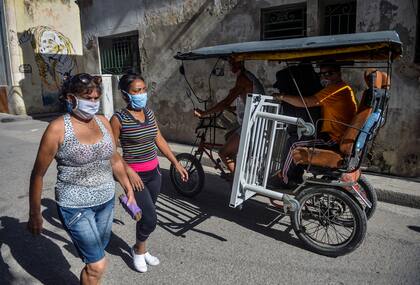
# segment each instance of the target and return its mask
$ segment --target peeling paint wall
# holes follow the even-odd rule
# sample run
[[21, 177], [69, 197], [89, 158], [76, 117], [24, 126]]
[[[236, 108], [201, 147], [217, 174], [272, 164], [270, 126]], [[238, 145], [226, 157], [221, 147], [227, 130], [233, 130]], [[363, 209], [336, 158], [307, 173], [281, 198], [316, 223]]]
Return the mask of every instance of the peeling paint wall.
[[15, 106], [15, 113], [26, 112], [30, 114], [55, 112], [60, 110], [61, 106], [58, 101], [58, 94], [63, 78], [67, 74], [74, 74], [78, 72], [82, 55], [82, 45], [79, 9], [74, 1], [66, 0], [5, 0], [5, 7], [7, 15], [9, 47], [11, 52], [12, 87], [9, 93], [9, 98]]
[[[99, 73], [97, 38], [129, 32], [138, 31], [143, 74], [148, 82], [152, 95], [150, 100], [151, 106], [155, 111], [164, 135], [171, 140], [187, 143], [194, 142], [194, 130], [198, 121], [191, 115], [194, 107], [204, 107], [196, 101], [192, 103], [185, 93], [185, 82], [178, 70], [181, 63], [172, 58], [178, 52], [204, 46], [244, 41], [260, 40], [260, 9], [271, 7], [304, 2], [305, 1], [271, 0], [262, 1], [230, 0], [146, 0], [140, 1], [126, 0], [123, 6], [119, 1], [109, 0], [81, 1], [81, 19], [83, 34], [83, 45], [86, 70], [93, 73]], [[394, 29], [398, 31], [404, 44], [404, 58], [396, 63], [393, 72], [392, 93], [388, 122], [377, 138], [375, 152], [371, 154], [369, 164], [377, 171], [399, 175], [420, 176], [419, 156], [420, 130], [417, 126], [419, 122], [419, 65], [413, 63], [416, 21], [414, 1], [408, 0], [373, 0], [371, 1], [357, 1], [357, 32]], [[209, 89], [209, 74], [216, 60], [184, 62], [188, 78], [200, 98], [210, 98], [210, 104], [223, 99], [236, 80], [230, 73], [226, 64], [224, 77], [210, 77], [211, 87]], [[269, 93], [275, 78], [275, 72], [282, 67], [275, 62], [247, 62], [246, 66], [262, 81]], [[320, 31], [319, 5], [321, 1], [315, 0], [307, 0], [308, 18], [307, 28], [309, 35], [318, 35]], [[346, 71], [345, 78], [360, 92], [365, 88], [361, 71]], [[120, 96], [117, 90], [114, 96]]]
[[[142, 71], [148, 82], [152, 95], [150, 102], [159, 120], [160, 126], [165, 135], [169, 139], [181, 142], [192, 143], [194, 138], [194, 130], [198, 121], [192, 115], [194, 106], [185, 94], [185, 82], [178, 70], [181, 63], [172, 57], [179, 51], [183, 51], [202, 46], [241, 41], [258, 40], [260, 36], [259, 25], [259, 9], [284, 4], [291, 1], [250, 1], [228, 0], [210, 0], [136, 1], [127, 0], [125, 5], [119, 6], [118, 10], [114, 8], [116, 1], [97, 1], [93, 0], [81, 5], [81, 17], [85, 63], [85, 70], [95, 73], [100, 72], [98, 62], [99, 58], [97, 45], [93, 44], [98, 37], [121, 34], [138, 30], [140, 52], [142, 63]], [[225, 68], [225, 77], [211, 77], [211, 91], [207, 79], [216, 60], [208, 60], [197, 62], [184, 62], [188, 78], [201, 99], [209, 97], [211, 105], [225, 97], [235, 81], [235, 77], [230, 73], [227, 64]], [[256, 74], [268, 88], [274, 80], [274, 73], [279, 67], [275, 63], [265, 64], [250, 62], [245, 66]], [[203, 108], [203, 105], [195, 101], [195, 107]], [[115, 97], [121, 96], [117, 91]], [[127, 14], [127, 8], [131, 14]], [[297, 3], [302, 1], [293, 1]]]
[[370, 162], [379, 172], [410, 176], [420, 176], [420, 130], [419, 126], [420, 120], [420, 65], [413, 63], [415, 48], [417, 1], [379, 0], [381, 1], [358, 1], [358, 15], [357, 30], [361, 32], [377, 30], [397, 30], [404, 45], [403, 57], [393, 65], [391, 96], [387, 124], [381, 131], [376, 141], [375, 151], [370, 156]]

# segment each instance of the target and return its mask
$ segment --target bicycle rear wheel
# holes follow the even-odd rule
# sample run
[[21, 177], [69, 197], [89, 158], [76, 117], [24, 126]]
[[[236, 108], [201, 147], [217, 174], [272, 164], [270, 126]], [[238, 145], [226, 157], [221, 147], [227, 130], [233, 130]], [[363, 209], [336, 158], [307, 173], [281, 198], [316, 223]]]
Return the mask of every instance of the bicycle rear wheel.
[[171, 181], [175, 188], [177, 192], [184, 196], [188, 197], [192, 197], [196, 195], [202, 191], [204, 184], [205, 180], [205, 176], [204, 171], [200, 162], [196, 158], [196, 157], [189, 153], [181, 153], [176, 156], [177, 159], [182, 166], [188, 171], [189, 177], [188, 181], [184, 182], [181, 178], [179, 174], [173, 165], [170, 166], [170, 175]]
[[[376, 209], [377, 205], [377, 196], [376, 192], [374, 188], [366, 178], [363, 174], [358, 180], [353, 189], [359, 193], [359, 195], [355, 195], [350, 193], [346, 193], [352, 198], [359, 203], [359, 205], [365, 213], [368, 221], [372, 217]], [[352, 225], [352, 219], [349, 220], [346, 218], [347, 214], [346, 206], [343, 204], [343, 210], [344, 208], [343, 215], [339, 219], [343, 224], [347, 224]], [[367, 200], [371, 203], [371, 207], [366, 206], [363, 200]], [[360, 197], [362, 195], [363, 199]]]
[[370, 207], [365, 207], [364, 211], [365, 211], [367, 219], [369, 220], [373, 215], [376, 210], [378, 200], [376, 192], [374, 188], [370, 182], [369, 182], [365, 176], [361, 175], [358, 181], [357, 182], [360, 187], [361, 187], [360, 191], [363, 196], [368, 200], [369, 200], [372, 206], [369, 208]]

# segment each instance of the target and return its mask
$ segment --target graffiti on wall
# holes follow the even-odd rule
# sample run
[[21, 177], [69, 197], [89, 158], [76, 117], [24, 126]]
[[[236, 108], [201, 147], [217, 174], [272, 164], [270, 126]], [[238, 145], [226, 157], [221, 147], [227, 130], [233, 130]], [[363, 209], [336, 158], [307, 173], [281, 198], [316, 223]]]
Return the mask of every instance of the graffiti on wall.
[[19, 38], [19, 42], [22, 47], [29, 42], [34, 53], [35, 61], [37, 65], [42, 87], [42, 99], [44, 106], [49, 105], [58, 104], [58, 95], [60, 87], [64, 77], [75, 73], [77, 68], [74, 49], [70, 40], [61, 33], [47, 26], [38, 26], [26, 30]]

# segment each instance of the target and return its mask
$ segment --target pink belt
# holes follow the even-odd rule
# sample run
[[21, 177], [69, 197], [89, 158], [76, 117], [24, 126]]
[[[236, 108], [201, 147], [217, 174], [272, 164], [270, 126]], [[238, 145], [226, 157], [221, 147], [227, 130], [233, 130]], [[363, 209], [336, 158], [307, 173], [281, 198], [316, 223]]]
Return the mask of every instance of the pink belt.
[[147, 162], [140, 163], [136, 163], [128, 164], [135, 172], [144, 172], [152, 170], [156, 168], [159, 164], [158, 158], [156, 158], [152, 160]]

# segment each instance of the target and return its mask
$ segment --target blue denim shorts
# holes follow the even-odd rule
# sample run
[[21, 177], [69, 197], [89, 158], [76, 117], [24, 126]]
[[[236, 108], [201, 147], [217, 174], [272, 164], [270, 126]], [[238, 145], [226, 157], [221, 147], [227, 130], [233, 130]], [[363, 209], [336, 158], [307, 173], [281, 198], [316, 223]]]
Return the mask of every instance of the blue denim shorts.
[[101, 260], [105, 255], [105, 249], [110, 239], [114, 212], [114, 198], [103, 204], [96, 206], [84, 208], [72, 208], [57, 206], [59, 217], [65, 229], [70, 236], [78, 252], [84, 263], [89, 264]]

